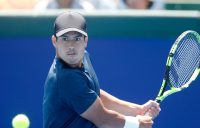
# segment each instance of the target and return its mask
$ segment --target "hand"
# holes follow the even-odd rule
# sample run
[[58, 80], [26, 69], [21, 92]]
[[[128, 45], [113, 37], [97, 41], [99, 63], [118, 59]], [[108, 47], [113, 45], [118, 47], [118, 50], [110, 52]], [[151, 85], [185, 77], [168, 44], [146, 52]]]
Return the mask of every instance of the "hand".
[[139, 116], [135, 116], [138, 118], [139, 124], [139, 128], [152, 128], [153, 123], [152, 118], [152, 117], [147, 116], [143, 116], [137, 115]]
[[154, 101], [150, 100], [148, 102], [142, 105], [142, 115], [146, 115], [150, 116], [154, 119], [155, 118], [160, 114], [158, 113], [162, 110], [161, 109], [158, 103]]

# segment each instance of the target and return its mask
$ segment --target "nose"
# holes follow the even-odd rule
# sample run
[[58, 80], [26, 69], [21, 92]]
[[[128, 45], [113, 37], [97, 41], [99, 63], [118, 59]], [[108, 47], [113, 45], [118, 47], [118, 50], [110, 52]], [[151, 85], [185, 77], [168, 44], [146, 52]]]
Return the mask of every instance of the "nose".
[[69, 50], [74, 50], [75, 49], [72, 45], [71, 47], [70, 45]]
[[75, 46], [75, 43], [73, 41], [69, 41], [66, 46], [67, 47], [71, 48], [72, 50]]
[[74, 47], [75, 43], [74, 41], [69, 41], [67, 42], [68, 46]]

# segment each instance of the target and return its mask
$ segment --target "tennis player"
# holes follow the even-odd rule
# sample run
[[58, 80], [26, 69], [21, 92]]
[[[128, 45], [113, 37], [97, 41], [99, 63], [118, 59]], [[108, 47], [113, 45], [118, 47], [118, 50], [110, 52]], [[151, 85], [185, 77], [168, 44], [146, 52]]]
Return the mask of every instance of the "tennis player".
[[[159, 114], [160, 110], [159, 104], [151, 100], [144, 104], [140, 105], [121, 100], [115, 97], [101, 89], [100, 89], [97, 76], [90, 72], [91, 68], [88, 63], [83, 61], [84, 56], [85, 52], [88, 42], [88, 35], [86, 29], [86, 21], [84, 17], [80, 14], [72, 11], [63, 13], [56, 18], [54, 25], [54, 34], [52, 37], [52, 42], [56, 52], [56, 56], [50, 69], [45, 83], [43, 105], [43, 110], [44, 128], [151, 128], [153, 123], [153, 119]], [[144, 116], [147, 111], [152, 116]]]

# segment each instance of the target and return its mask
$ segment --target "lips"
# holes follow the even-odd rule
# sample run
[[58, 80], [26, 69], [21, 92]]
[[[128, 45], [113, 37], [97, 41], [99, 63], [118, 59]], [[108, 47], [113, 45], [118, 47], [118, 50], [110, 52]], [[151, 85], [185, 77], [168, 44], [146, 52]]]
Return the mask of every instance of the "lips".
[[74, 52], [67, 52], [67, 55], [70, 56], [75, 56], [77, 54]]
[[67, 53], [67, 55], [77, 55], [74, 53]]

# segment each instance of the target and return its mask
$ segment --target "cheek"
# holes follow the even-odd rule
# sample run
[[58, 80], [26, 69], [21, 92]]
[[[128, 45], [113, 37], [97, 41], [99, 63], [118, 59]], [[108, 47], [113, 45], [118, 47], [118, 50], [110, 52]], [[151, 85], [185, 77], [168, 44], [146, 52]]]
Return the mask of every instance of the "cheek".
[[86, 47], [86, 43], [80, 43], [82, 44], [78, 44], [76, 47], [77, 50], [81, 51], [85, 49]]
[[84, 54], [85, 48], [86, 50], [86, 45], [84, 45], [80, 48], [82, 53]]
[[65, 53], [65, 49], [64, 46], [59, 45], [58, 47], [57, 45], [57, 53], [60, 57], [61, 56]]
[[84, 56], [85, 49], [85, 46], [84, 45], [80, 45], [82, 46], [79, 46], [76, 50], [80, 59], [81, 58]]
[[84, 42], [81, 47], [82, 49], [86, 49], [87, 45], [88, 44]]

